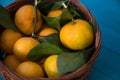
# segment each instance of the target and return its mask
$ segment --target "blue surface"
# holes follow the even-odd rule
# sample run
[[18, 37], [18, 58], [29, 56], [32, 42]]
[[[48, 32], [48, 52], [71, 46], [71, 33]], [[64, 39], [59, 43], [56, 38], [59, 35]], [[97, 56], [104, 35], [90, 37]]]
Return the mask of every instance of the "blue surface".
[[[91, 73], [88, 80], [120, 80], [120, 63], [119, 65], [120, 57], [120, 35], [119, 37], [120, 31], [120, 16], [119, 18], [120, 14], [120, 0], [78, 0], [80, 1], [92, 12], [96, 19], [99, 24], [100, 29], [102, 34], [102, 47], [99, 55], [94, 65]], [[0, 4], [4, 5], [5, 6], [9, 4], [13, 1], [15, 0], [0, 0]]]
[[81, 0], [82, 3], [89, 8], [89, 9], [93, 14], [97, 20], [97, 21], [99, 24], [100, 29], [102, 34], [102, 48], [100, 52], [100, 54], [97, 59], [94, 65], [93, 69], [91, 73], [91, 75], [90, 75], [88, 80], [120, 80], [120, 63], [119, 65], [120, 57], [120, 35], [119, 37], [120, 31], [120, 16], [119, 18], [120, 12], [120, 0]]

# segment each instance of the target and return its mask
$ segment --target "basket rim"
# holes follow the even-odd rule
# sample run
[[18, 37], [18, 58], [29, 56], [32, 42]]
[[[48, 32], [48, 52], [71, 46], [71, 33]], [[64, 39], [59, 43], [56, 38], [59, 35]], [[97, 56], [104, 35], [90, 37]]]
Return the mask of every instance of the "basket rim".
[[[88, 8], [87, 8], [80, 2], [76, 0], [71, 0], [71, 1], [75, 6], [79, 7], [80, 10], [83, 10], [83, 12], [85, 15], [86, 16], [87, 14], [87, 18], [91, 19], [94, 23], [96, 33], [95, 31], [95, 44], [96, 42], [95, 46], [95, 50], [92, 56], [88, 62], [84, 65], [75, 71], [70, 73], [71, 74], [68, 74], [62, 77], [57, 78], [53, 78], [51, 79], [53, 80], [53, 79], [57, 80], [58, 79], [68, 79], [76, 77], [79, 77], [79, 75], [83, 75], [84, 73], [84, 71], [86, 71], [90, 72], [91, 68], [93, 65], [98, 55], [101, 45], [101, 34], [100, 30], [98, 26], [98, 24], [92, 13], [90, 12]], [[30, 1], [26, 3], [28, 4], [31, 3], [35, 0], [16, 0], [16, 1], [7, 6], [6, 9], [8, 9], [8, 10], [13, 7], [17, 5], [19, 5], [19, 3], [23, 2]], [[9, 73], [9, 70], [5, 68], [6, 71], [10, 74], [14, 75], [20, 78], [21, 78], [21, 76], [16, 74], [15, 72], [11, 72]], [[40, 78], [37, 80], [42, 79], [52, 80], [50, 79], [51, 78]], [[1, 62], [0, 60], [0, 65], [5, 65]], [[25, 80], [29, 78], [24, 78]], [[78, 73], [79, 72], [79, 74], [75, 74]], [[33, 79], [32, 77], [31, 79]]]

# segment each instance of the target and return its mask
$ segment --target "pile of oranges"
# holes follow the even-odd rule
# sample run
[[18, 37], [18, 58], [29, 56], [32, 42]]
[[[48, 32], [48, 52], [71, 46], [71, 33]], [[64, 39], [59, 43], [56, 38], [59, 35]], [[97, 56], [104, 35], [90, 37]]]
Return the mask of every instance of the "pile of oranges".
[[[36, 46], [41, 45], [41, 42], [40, 42], [35, 38], [30, 35], [32, 34], [34, 27], [34, 17], [35, 19], [34, 10], [34, 6], [32, 5], [25, 5], [21, 7], [16, 11], [14, 19], [14, 22], [16, 26], [19, 31], [17, 32], [11, 29], [5, 29], [0, 35], [0, 46], [1, 50], [5, 52], [8, 55], [4, 58], [3, 62], [10, 70], [14, 71], [19, 74], [25, 77], [32, 78], [46, 77], [44, 76], [47, 75], [47, 77], [59, 77], [62, 76], [58, 74], [57, 65], [57, 59], [58, 55], [51, 55], [42, 59], [42, 60], [36, 62], [30, 61], [27, 57], [28, 53], [29, 55], [30, 50]], [[35, 29], [35, 34], [38, 36], [42, 37], [47, 36], [53, 34], [58, 34], [59, 36], [60, 41], [64, 47], [74, 51], [78, 50], [82, 50], [90, 46], [94, 40], [94, 33], [93, 28], [86, 20], [80, 19], [76, 19], [72, 20], [64, 25], [59, 31], [53, 28], [52, 28], [47, 24], [45, 22], [42, 17], [42, 14], [40, 10], [37, 10], [37, 21]], [[47, 17], [57, 17], [61, 15], [63, 10], [61, 8], [56, 10], [50, 11], [47, 15]], [[37, 54], [36, 52], [35, 54]]]

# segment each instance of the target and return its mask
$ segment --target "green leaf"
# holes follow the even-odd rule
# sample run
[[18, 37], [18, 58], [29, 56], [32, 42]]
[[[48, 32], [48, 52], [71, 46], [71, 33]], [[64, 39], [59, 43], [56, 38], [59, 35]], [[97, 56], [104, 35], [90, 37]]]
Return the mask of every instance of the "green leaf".
[[43, 17], [46, 22], [49, 26], [58, 30], [60, 30], [61, 26], [62, 26], [67, 23], [67, 22], [72, 21], [73, 16], [71, 14], [68, 9], [63, 9], [62, 15], [57, 17], [48, 17], [43, 15]]
[[59, 38], [59, 34], [55, 33], [56, 34], [53, 34], [46, 36], [43, 38], [39, 40], [39, 41], [43, 43], [44, 42], [48, 42], [54, 45], [58, 46], [64, 51], [69, 51], [69, 49], [65, 48], [61, 43]]
[[68, 8], [70, 12], [73, 16], [73, 17], [79, 19], [77, 18], [84, 19], [82, 14], [81, 14], [80, 10], [79, 10], [75, 7], [73, 7], [69, 6]]
[[62, 75], [73, 71], [76, 70], [81, 67], [86, 63], [87, 63], [87, 62], [90, 58], [94, 50], [94, 47], [92, 47], [86, 50], [75, 52], [63, 52], [58, 56], [57, 63], [58, 71], [60, 75]]
[[47, 14], [51, 9], [51, 8], [53, 5], [53, 3], [49, 3], [42, 2], [38, 3], [37, 8], [38, 6], [38, 8], [43, 14]]
[[43, 2], [38, 3], [38, 8], [43, 14], [47, 14], [49, 11], [58, 9], [62, 7], [62, 2], [64, 1], [52, 2], [47, 2], [43, 1]]
[[55, 33], [44, 37], [42, 40], [42, 42], [46, 42], [46, 41], [57, 46], [60, 46], [61, 44], [59, 38], [59, 34]]
[[55, 10], [61, 8], [62, 7], [62, 3], [65, 1], [57, 1], [59, 2], [54, 2], [54, 4], [51, 9], [51, 10]]
[[43, 42], [45, 43], [42, 43], [39, 45], [35, 47], [31, 50], [27, 56], [28, 59], [33, 61], [37, 61], [43, 58], [44, 57], [46, 57], [50, 55], [56, 54], [60, 54], [62, 51], [62, 49], [61, 49], [55, 45], [52, 44], [47, 42]]
[[3, 27], [14, 30], [14, 31], [18, 31], [16, 28], [14, 23], [9, 13], [5, 8], [0, 5], [0, 23]]
[[93, 47], [92, 45], [91, 47], [80, 52], [84, 53], [84, 57], [87, 63], [88, 59], [89, 60], [95, 49], [94, 45]]
[[85, 64], [86, 62], [84, 58], [84, 57], [83, 53], [72, 53], [65, 52], [61, 53], [58, 57], [57, 63], [58, 69], [58, 71], [60, 75], [68, 73], [73, 71], [79, 68]]
[[60, 23], [62, 26], [67, 23], [67, 22], [72, 21], [73, 17], [69, 10], [65, 8], [64, 8], [61, 16]]
[[59, 23], [60, 19], [60, 16], [56, 17], [48, 17], [43, 15], [43, 17], [46, 22], [49, 26], [58, 30], [60, 30], [61, 25], [60, 27], [60, 21]]

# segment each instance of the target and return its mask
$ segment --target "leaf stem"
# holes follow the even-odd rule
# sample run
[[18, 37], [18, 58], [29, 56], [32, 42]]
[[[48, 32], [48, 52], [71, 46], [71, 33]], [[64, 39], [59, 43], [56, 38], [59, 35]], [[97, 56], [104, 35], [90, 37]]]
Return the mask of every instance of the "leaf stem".
[[[63, 7], [67, 9], [69, 4], [71, 0], [68, 0], [67, 6], [64, 2], [62, 3]], [[74, 14], [72, 17], [72, 23], [75, 24], [74, 17], [73, 18]]]
[[76, 22], [75, 23], [74, 18], [72, 18], [72, 24], [75, 24]]
[[32, 37], [36, 36], [35, 35], [35, 33], [36, 25], [38, 20], [37, 13], [37, 0], [35, 0], [34, 5], [34, 14], [35, 16], [34, 21], [34, 25], [32, 33]]
[[62, 4], [64, 8], [67, 8], [67, 5], [63, 2]]

